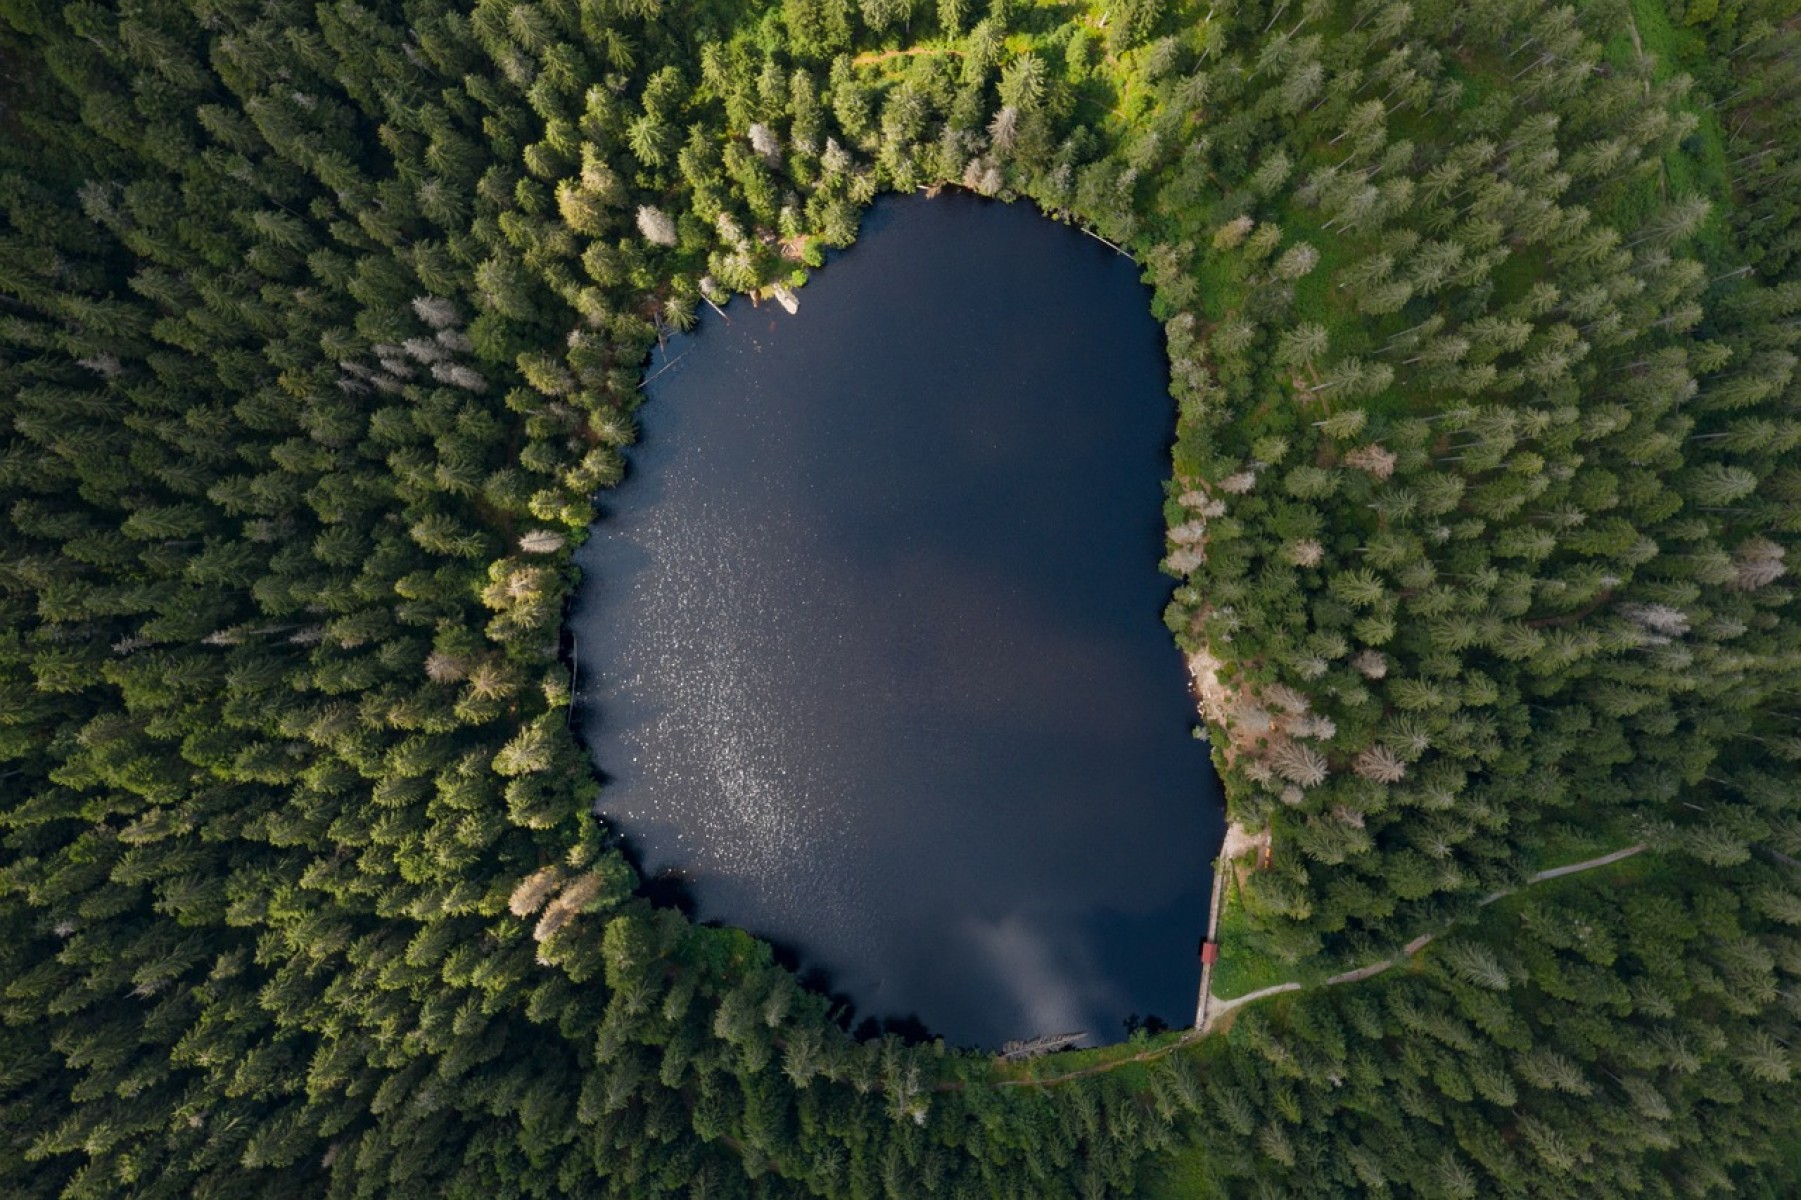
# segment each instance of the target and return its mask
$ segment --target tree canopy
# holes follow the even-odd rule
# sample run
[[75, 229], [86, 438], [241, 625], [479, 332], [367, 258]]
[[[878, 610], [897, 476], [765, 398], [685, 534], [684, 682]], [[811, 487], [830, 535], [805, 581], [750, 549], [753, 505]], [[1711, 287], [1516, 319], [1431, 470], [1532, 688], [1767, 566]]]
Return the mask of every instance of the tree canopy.
[[[0, 1180], [13, 1196], [875, 1196], [1783, 1194], [1794, 1186], [1801, 971], [1801, 642], [1786, 547], [1799, 532], [1801, 38], [1788, 0], [1255, 0], [1083, 2], [852, 0], [323, 0], [13, 0], [0, 24]], [[1269, 837], [1269, 868], [1233, 871], [1226, 957], [1303, 986], [1238, 1011], [1230, 1028], [1013, 1066], [888, 1034], [859, 1041], [756, 940], [651, 905], [595, 806], [599, 782], [571, 733], [559, 626], [597, 493], [622, 479], [647, 351], [709, 304], [801, 285], [880, 191], [946, 186], [1034, 204], [1134, 253], [1165, 325], [1176, 423], [1166, 507], [1171, 634], [1191, 659], [1234, 823]], [[1604, 873], [1528, 882], [1560, 863], [1643, 844]]]

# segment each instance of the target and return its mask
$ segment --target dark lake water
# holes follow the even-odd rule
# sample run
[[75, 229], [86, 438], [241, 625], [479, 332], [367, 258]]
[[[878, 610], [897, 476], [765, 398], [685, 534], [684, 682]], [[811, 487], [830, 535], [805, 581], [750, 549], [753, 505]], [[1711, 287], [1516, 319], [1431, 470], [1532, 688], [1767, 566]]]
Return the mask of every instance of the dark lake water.
[[1172, 582], [1160, 573], [1162, 490], [1173, 420], [1157, 326], [1130, 261], [1027, 208], [950, 195], [884, 199], [869, 212], [859, 241], [800, 290], [798, 315], [740, 300], [654, 357], [641, 434], [626, 483], [604, 498], [571, 628], [579, 641], [581, 726], [605, 780], [600, 810], [627, 834], [647, 870], [684, 880], [700, 918], [740, 926], [789, 949], [869, 1018], [911, 1018], [954, 1044], [996, 1047], [1006, 1039], [1086, 1029], [1098, 1043], [1119, 1040], [1129, 1013], [1192, 1023], [1213, 855], [1221, 833], [1217, 785], [1195, 721], [1180, 657], [1160, 619]]

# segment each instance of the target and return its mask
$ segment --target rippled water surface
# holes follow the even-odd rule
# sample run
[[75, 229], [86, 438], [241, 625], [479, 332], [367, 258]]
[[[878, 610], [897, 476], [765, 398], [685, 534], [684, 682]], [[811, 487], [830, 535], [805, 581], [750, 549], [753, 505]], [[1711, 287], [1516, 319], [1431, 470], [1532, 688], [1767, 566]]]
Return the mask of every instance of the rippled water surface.
[[600, 808], [628, 834], [648, 869], [685, 879], [701, 918], [741, 926], [790, 948], [869, 1018], [913, 1018], [955, 1044], [995, 1046], [1006, 1039], [1074, 1030], [1117, 1041], [1129, 1013], [1192, 1022], [1211, 860], [1220, 834], [1217, 788], [1194, 722], [1179, 656], [1159, 618], [1171, 584], [1159, 571], [1162, 488], [1173, 421], [1156, 326], [1130, 261], [1029, 209], [949, 195], [883, 200], [868, 214], [860, 240], [799, 291], [799, 313], [739, 301], [654, 357], [640, 445], [582, 555], [585, 577], [573, 623], [580, 665], [580, 723], [607, 782]]

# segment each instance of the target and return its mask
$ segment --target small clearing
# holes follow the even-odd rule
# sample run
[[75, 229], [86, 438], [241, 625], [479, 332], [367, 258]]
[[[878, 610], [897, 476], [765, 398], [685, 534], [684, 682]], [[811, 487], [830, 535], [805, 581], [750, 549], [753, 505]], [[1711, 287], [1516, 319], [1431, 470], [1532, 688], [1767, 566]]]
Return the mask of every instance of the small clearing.
[[863, 66], [874, 65], [898, 57], [949, 55], [961, 57], [965, 53], [961, 49], [945, 48], [914, 47], [880, 52], [866, 52], [855, 56], [852, 60], [853, 66]]

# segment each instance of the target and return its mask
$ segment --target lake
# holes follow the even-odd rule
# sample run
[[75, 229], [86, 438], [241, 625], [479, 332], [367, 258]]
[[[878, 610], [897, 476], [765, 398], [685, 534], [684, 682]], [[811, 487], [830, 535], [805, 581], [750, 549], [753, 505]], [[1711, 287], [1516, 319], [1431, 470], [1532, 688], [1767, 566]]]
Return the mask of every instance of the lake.
[[1130, 1014], [1192, 1024], [1213, 859], [1222, 831], [1218, 792], [1178, 652], [1160, 617], [1174, 583], [1158, 571], [1173, 411], [1158, 327], [1131, 261], [1031, 208], [951, 194], [884, 198], [867, 213], [860, 239], [798, 290], [799, 313], [741, 299], [653, 355], [627, 481], [603, 498], [571, 624], [579, 665], [578, 722], [605, 782], [599, 811], [625, 834], [648, 875], [679, 883], [697, 915], [769, 938], [867, 1019], [985, 1049], [1029, 1036], [1087, 1030], [1090, 1043], [1121, 1040]]

